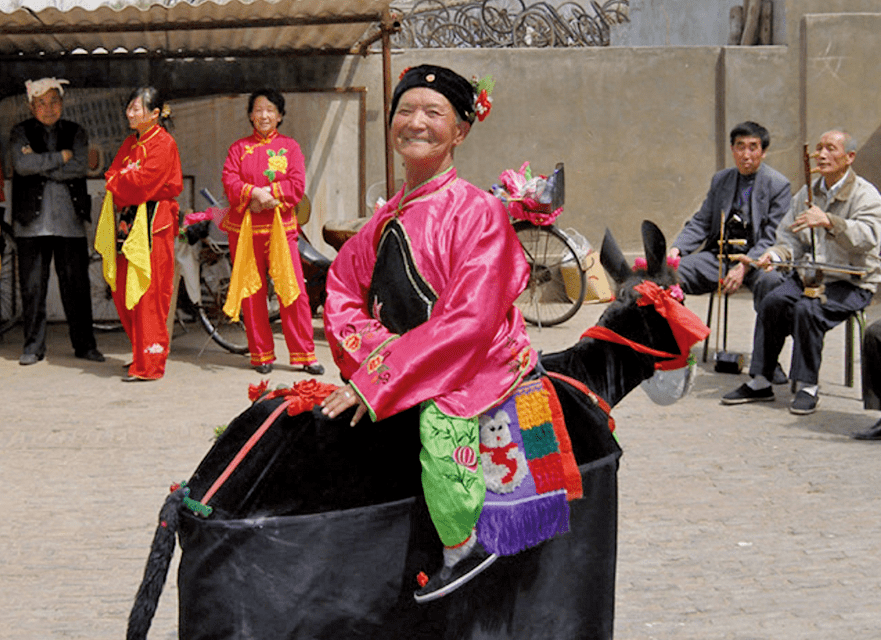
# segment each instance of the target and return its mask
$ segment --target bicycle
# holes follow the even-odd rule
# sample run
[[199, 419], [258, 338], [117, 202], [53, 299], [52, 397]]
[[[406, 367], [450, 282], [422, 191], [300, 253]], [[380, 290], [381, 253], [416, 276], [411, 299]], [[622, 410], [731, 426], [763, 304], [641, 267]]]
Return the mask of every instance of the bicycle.
[[[541, 327], [561, 324], [575, 315], [583, 304], [587, 287], [586, 272], [579, 256], [578, 248], [569, 236], [555, 225], [554, 221], [561, 211], [564, 200], [564, 172], [563, 163], [558, 163], [552, 175], [546, 181], [545, 191], [550, 191], [551, 197], [544, 202], [510, 193], [520, 193], [509, 179], [503, 187], [494, 184], [492, 192], [506, 204], [516, 233], [530, 268], [529, 279], [526, 288], [514, 302], [528, 323]], [[502, 174], [503, 178], [519, 175], [511, 171]], [[525, 163], [520, 172], [527, 168]]]
[[90, 296], [92, 307], [92, 314], [93, 320], [92, 325], [94, 330], [105, 332], [122, 330], [122, 325], [113, 298], [112, 291], [103, 274], [103, 257], [92, 247], [88, 272], [90, 287]]
[[[233, 264], [228, 241], [212, 235], [212, 220], [203, 220], [185, 228], [185, 237], [176, 241], [176, 257], [184, 284], [179, 297], [179, 307], [197, 317], [202, 327], [213, 341], [232, 354], [248, 354], [247, 336], [243, 316], [232, 320], [223, 310], [227, 296]], [[303, 266], [305, 285], [313, 315], [318, 315], [326, 297], [326, 275], [331, 262], [311, 245], [301, 229], [298, 241], [298, 250]], [[275, 293], [273, 284], [270, 278], [267, 285], [269, 319], [271, 324], [280, 319], [280, 304]], [[295, 210], [300, 227], [307, 223], [311, 214], [311, 204], [305, 195]], [[206, 188], [200, 191], [216, 211], [222, 206]]]
[[[0, 336], [2, 336], [20, 322], [22, 311], [21, 295], [19, 286], [17, 246], [12, 227], [4, 221], [0, 219], [0, 255], [2, 259], [0, 263]], [[0, 207], [0, 217], [4, 209]]]

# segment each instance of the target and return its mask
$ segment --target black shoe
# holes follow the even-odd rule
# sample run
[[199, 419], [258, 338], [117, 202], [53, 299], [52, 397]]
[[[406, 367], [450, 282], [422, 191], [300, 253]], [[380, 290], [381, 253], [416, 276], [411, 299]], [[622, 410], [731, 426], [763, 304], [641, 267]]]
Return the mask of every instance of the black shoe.
[[414, 597], [417, 603], [426, 603], [448, 595], [471, 580], [486, 569], [499, 557], [495, 554], [489, 554], [480, 543], [476, 542], [470, 553], [451, 567], [444, 566], [422, 587], [414, 592]]
[[741, 404], [754, 402], [771, 401], [775, 399], [774, 393], [772, 387], [767, 387], [763, 389], [755, 390], [749, 387], [745, 382], [735, 390], [724, 395], [722, 399], [722, 404], [729, 405]]
[[303, 367], [303, 371], [311, 375], [323, 375], [325, 371], [324, 367], [319, 363], [312, 363], [314, 364], [307, 365]]
[[39, 354], [25, 353], [20, 356], [19, 363], [20, 365], [25, 366], [34, 364], [44, 359], [44, 354]]
[[881, 440], [881, 419], [871, 427], [863, 431], [857, 432], [851, 435], [852, 438], [860, 440]]
[[799, 415], [806, 415], [814, 413], [818, 404], [819, 400], [818, 396], [811, 394], [803, 389], [796, 394], [791, 404], [789, 409], [792, 414]]
[[771, 381], [773, 385], [779, 385], [786, 384], [789, 380], [786, 374], [783, 370], [780, 364], [778, 363], [775, 368]]
[[95, 348], [93, 348], [83, 352], [75, 353], [75, 358], [83, 359], [95, 362], [105, 362], [105, 358], [102, 353]]
[[255, 371], [262, 375], [269, 374], [273, 368], [272, 363], [265, 363], [254, 366]]

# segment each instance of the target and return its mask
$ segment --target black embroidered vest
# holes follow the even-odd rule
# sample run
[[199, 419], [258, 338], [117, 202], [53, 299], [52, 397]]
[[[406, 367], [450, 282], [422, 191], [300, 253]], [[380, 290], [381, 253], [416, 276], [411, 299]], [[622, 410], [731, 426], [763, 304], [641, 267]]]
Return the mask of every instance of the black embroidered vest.
[[427, 321], [437, 300], [437, 296], [418, 271], [414, 262], [405, 230], [397, 220], [393, 219], [387, 224], [382, 233], [377, 250], [377, 257], [372, 276], [368, 294], [371, 315], [382, 323], [388, 330], [400, 335]]
[[[14, 220], [23, 225], [31, 223], [40, 213], [44, 188], [49, 179], [41, 175], [22, 175], [14, 171], [12, 183], [12, 204]], [[82, 177], [62, 181], [69, 189], [75, 213], [81, 219], [88, 222], [91, 218], [91, 199], [87, 191], [86, 178]], [[30, 118], [22, 124], [27, 139], [32, 150], [36, 153], [44, 153], [48, 151], [43, 134], [45, 127], [35, 118]], [[57, 133], [57, 150], [73, 149], [74, 138], [81, 125], [65, 120], [60, 120], [56, 123]]]

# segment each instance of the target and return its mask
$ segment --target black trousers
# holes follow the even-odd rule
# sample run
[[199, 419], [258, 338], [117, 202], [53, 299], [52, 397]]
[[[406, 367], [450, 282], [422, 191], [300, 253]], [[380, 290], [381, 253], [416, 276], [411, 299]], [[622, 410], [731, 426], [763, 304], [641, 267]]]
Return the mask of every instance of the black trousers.
[[862, 383], [864, 408], [876, 410], [881, 409], [881, 320], [873, 323], [866, 328], [863, 341], [862, 364]]
[[770, 381], [787, 335], [793, 336], [792, 361], [789, 373], [790, 380], [817, 385], [825, 333], [845, 320], [855, 311], [865, 308], [871, 300], [872, 292], [845, 281], [834, 281], [826, 284], [826, 303], [822, 304], [819, 299], [804, 296], [802, 283], [796, 274], [788, 277], [778, 286], [768, 293], [758, 306], [750, 371], [751, 376], [762, 375]]
[[54, 257], [62, 303], [68, 325], [71, 343], [77, 355], [97, 347], [92, 322], [92, 312], [88, 271], [89, 259], [87, 238], [69, 238], [54, 236], [43, 237], [17, 237], [22, 301], [24, 340], [23, 352], [40, 356], [45, 354], [47, 321], [46, 302], [51, 261]]
[[[686, 294], [698, 295], [718, 291], [719, 269], [717, 255], [710, 251], [700, 251], [682, 257], [677, 272], [681, 287]], [[749, 269], [744, 278], [744, 285], [753, 293], [754, 307], [757, 311], [760, 302], [769, 292], [782, 282], [784, 278], [777, 270], [766, 271], [754, 269]], [[729, 268], [733, 267], [736, 263], [732, 263]]]

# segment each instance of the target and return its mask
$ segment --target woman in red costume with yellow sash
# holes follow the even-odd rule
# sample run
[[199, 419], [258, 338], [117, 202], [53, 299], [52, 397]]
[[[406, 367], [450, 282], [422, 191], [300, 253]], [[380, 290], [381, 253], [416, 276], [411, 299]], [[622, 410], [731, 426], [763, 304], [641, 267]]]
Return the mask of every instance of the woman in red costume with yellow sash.
[[237, 318], [241, 310], [244, 317], [252, 366], [261, 374], [269, 373], [275, 360], [274, 339], [268, 316], [267, 293], [267, 274], [272, 277], [279, 303], [282, 326], [292, 365], [314, 375], [321, 375], [325, 371], [315, 356], [311, 311], [306, 293], [302, 268], [297, 247], [298, 231], [295, 208], [304, 195], [305, 161], [299, 146], [294, 139], [280, 134], [277, 129], [284, 117], [284, 97], [275, 89], [261, 89], [250, 95], [248, 106], [249, 118], [254, 128], [253, 134], [232, 144], [224, 165], [222, 180], [231, 211], [222, 224], [228, 235], [234, 266], [225, 311], [231, 318]]
[[123, 381], [155, 380], [163, 377], [169, 350], [168, 318], [173, 290], [174, 258], [174, 242], [178, 227], [178, 205], [175, 199], [182, 191], [182, 173], [178, 149], [175, 141], [165, 128], [170, 112], [153, 87], [143, 87], [134, 91], [129, 98], [126, 114], [130, 126], [136, 133], [126, 138], [105, 176], [107, 192], [96, 232], [95, 249], [103, 256], [105, 278], [113, 291], [113, 298], [124, 328], [132, 344], [132, 362]]

